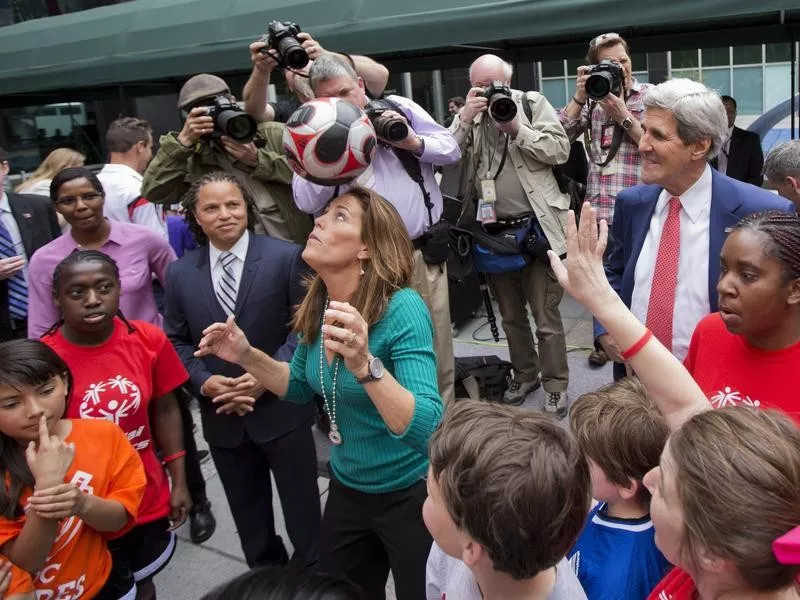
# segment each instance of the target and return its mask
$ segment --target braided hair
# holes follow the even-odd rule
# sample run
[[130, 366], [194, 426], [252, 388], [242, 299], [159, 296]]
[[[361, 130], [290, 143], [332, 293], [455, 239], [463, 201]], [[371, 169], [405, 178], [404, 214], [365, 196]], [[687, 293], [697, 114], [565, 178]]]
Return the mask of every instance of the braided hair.
[[735, 227], [733, 231], [747, 229], [765, 234], [769, 239], [765, 249], [767, 255], [777, 260], [781, 265], [784, 285], [794, 279], [800, 278], [800, 216], [794, 213], [775, 211], [767, 211], [746, 216]]
[[230, 183], [238, 188], [245, 202], [248, 220], [247, 229], [253, 233], [258, 217], [258, 213], [254, 198], [235, 176], [223, 171], [216, 171], [205, 175], [194, 181], [181, 202], [185, 210], [185, 218], [191, 234], [197, 244], [202, 246], [208, 243], [208, 238], [195, 218], [194, 211], [197, 204], [200, 189], [209, 183]]
[[[120, 273], [116, 261], [106, 254], [98, 250], [78, 250], [76, 249], [59, 263], [56, 267], [53, 273], [52, 283], [53, 295], [57, 296], [60, 290], [62, 275], [65, 270], [77, 264], [93, 262], [100, 262], [110, 266], [114, 281], [121, 286]], [[61, 317], [50, 329], [48, 329], [42, 337], [54, 334], [64, 323], [63, 313]], [[126, 324], [129, 334], [133, 334], [136, 330], [130, 322], [126, 319], [121, 310], [117, 310], [117, 316]]]

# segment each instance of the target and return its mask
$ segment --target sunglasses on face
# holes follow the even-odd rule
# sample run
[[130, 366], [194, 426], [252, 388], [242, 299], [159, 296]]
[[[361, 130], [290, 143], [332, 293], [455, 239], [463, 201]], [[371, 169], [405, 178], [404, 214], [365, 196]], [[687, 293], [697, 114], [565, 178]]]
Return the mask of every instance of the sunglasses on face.
[[608, 33], [602, 34], [596, 37], [590, 42], [589, 47], [593, 48], [612, 40], [618, 40], [622, 37], [617, 33]]

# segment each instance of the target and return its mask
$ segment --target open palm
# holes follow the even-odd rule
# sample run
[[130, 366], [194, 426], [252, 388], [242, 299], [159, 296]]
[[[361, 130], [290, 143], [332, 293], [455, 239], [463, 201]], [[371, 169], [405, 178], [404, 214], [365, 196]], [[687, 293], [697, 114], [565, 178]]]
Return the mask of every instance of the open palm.
[[243, 331], [236, 324], [231, 315], [225, 323], [214, 323], [203, 331], [203, 336], [198, 345], [198, 350], [193, 354], [198, 357], [209, 355], [215, 355], [221, 359], [232, 363], [239, 364], [250, 350], [251, 346]]

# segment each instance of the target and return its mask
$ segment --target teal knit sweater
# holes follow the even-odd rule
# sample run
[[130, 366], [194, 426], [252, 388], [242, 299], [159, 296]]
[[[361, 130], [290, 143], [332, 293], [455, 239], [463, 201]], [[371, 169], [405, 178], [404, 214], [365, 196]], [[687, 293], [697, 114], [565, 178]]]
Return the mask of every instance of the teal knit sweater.
[[[332, 402], [333, 368], [339, 360], [336, 396], [336, 421], [344, 442], [332, 447], [331, 468], [336, 478], [346, 486], [365, 493], [385, 493], [406, 488], [424, 478], [428, 467], [428, 440], [442, 417], [442, 402], [438, 391], [435, 353], [433, 349], [433, 328], [429, 313], [421, 297], [413, 290], [407, 288], [394, 293], [381, 320], [369, 329], [369, 348], [371, 353], [382, 360], [387, 371], [416, 398], [414, 415], [406, 431], [396, 436], [388, 429], [368, 395], [338, 356], [330, 366], [323, 359], [323, 376], [328, 403]], [[291, 363], [289, 387], [284, 399], [296, 402], [309, 402], [315, 394], [321, 394], [320, 379], [320, 347], [319, 335], [313, 344], [298, 344]]]

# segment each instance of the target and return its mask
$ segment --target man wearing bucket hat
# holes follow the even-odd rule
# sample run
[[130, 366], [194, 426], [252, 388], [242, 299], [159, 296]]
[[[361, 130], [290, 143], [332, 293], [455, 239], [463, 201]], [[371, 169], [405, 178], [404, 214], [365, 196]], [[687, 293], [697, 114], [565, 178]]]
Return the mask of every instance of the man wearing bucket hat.
[[276, 238], [304, 244], [312, 226], [311, 218], [297, 209], [294, 204], [291, 191], [292, 172], [286, 160], [282, 145], [283, 125], [278, 123], [256, 123], [237, 106], [235, 98], [224, 80], [211, 74], [198, 74], [188, 80], [179, 92], [178, 107], [186, 117], [181, 132], [170, 132], [161, 137], [159, 150], [145, 172], [142, 193], [150, 201], [158, 204], [169, 205], [178, 203], [195, 180], [210, 172], [224, 171], [235, 176], [254, 198], [258, 209], [257, 233], [264, 233]]

